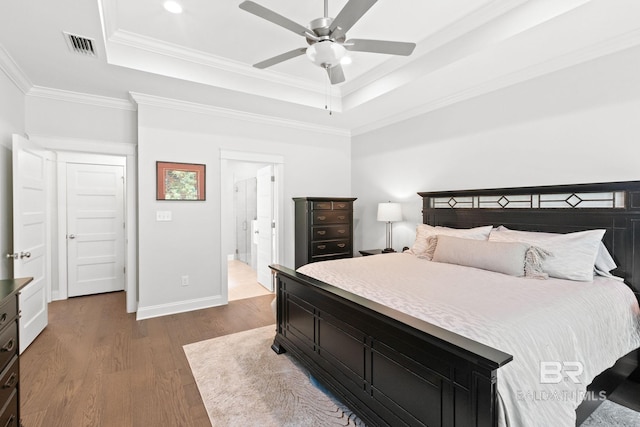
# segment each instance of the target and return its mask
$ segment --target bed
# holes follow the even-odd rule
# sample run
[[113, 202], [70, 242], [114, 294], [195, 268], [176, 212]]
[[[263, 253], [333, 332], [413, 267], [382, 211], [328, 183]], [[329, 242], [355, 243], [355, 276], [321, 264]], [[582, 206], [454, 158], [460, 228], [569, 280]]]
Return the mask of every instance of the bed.
[[[493, 321], [493, 329], [459, 326], [460, 317], [452, 317], [450, 323], [421, 316], [419, 311], [392, 308], [374, 293], [367, 294], [366, 282], [375, 278], [354, 279], [338, 286], [280, 266], [272, 266], [276, 282], [277, 308], [277, 331], [272, 349], [279, 353], [286, 351], [296, 357], [326, 387], [362, 418], [368, 425], [493, 426], [513, 424], [521, 420], [535, 426], [535, 407], [523, 415], [513, 414], [513, 402], [504, 402], [517, 396], [527, 404], [542, 400], [525, 392], [540, 389], [515, 367], [528, 357], [509, 344], [519, 341], [504, 331], [505, 340], [484, 338], [483, 334], [500, 336], [500, 314]], [[604, 313], [640, 297], [640, 226], [640, 182], [610, 183], [463, 191], [419, 193], [423, 200], [423, 222], [430, 225], [467, 229], [488, 225], [540, 232], [571, 233], [594, 229], [605, 229], [603, 242], [619, 266], [612, 273], [624, 279], [625, 285], [617, 294], [625, 294]], [[375, 276], [384, 276], [372, 269], [381, 262], [399, 265], [388, 268], [386, 281], [400, 289], [413, 286], [403, 272], [418, 262], [413, 255], [389, 254], [350, 260]], [[579, 310], [596, 311], [576, 293], [591, 288], [602, 289], [604, 283], [614, 285], [615, 279], [597, 278], [592, 283], [576, 285], [571, 304], [554, 304], [551, 299], [541, 304], [541, 309], [560, 314], [566, 310], [579, 316]], [[488, 290], [460, 306], [458, 316], [469, 318], [473, 327], [476, 317], [492, 316], [491, 312], [473, 309], [474, 299], [494, 295]], [[612, 364], [611, 353], [598, 362], [599, 367], [585, 366], [589, 382], [598, 373]], [[617, 358], [638, 346], [637, 337], [633, 336], [616, 345]], [[464, 267], [453, 266], [459, 273], [459, 279], [449, 281], [454, 288], [464, 281]], [[321, 277], [315, 269], [326, 263], [307, 266], [308, 273]], [[548, 286], [554, 279], [533, 283], [532, 287]], [[552, 410], [565, 411], [569, 405], [572, 412], [578, 401]], [[469, 277], [470, 282], [483, 283], [484, 277]], [[546, 318], [549, 330], [559, 320]], [[568, 375], [575, 366], [562, 366]], [[576, 360], [550, 361], [571, 364]], [[500, 274], [480, 271], [481, 276]], [[421, 266], [438, 264], [426, 260]], [[593, 322], [594, 327], [611, 321]], [[595, 335], [617, 335], [594, 331]], [[638, 309], [634, 300], [630, 310]]]

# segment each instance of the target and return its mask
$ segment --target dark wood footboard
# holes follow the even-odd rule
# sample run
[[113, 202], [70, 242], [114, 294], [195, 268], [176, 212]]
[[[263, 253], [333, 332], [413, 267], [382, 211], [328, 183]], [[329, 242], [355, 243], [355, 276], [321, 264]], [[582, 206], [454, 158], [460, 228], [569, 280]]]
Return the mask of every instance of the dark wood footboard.
[[497, 369], [512, 360], [511, 355], [479, 343], [276, 264], [271, 267], [275, 275], [277, 298], [277, 332], [272, 349], [279, 353], [286, 351], [292, 353], [317, 379], [369, 425], [418, 426], [497, 426]]

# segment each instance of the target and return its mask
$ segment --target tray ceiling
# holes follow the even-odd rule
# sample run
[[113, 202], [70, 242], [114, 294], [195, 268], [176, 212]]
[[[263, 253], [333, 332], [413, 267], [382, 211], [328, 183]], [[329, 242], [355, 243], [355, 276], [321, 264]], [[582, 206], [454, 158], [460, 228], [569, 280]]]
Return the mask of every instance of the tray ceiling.
[[[181, 0], [185, 11], [178, 16], [165, 11], [160, 0], [101, 0], [89, 1], [5, 0], [0, 8], [0, 46], [34, 86], [106, 97], [128, 99], [128, 91], [326, 125], [358, 132], [456, 102], [639, 44], [639, 31], [640, 1], [618, 0], [614, 9], [607, 0], [460, 0], [436, 1], [412, 0], [379, 0], [348, 33], [349, 37], [417, 42], [416, 50], [409, 58], [350, 51], [352, 63], [344, 67], [347, 82], [331, 87], [324, 71], [302, 56], [261, 71], [252, 64], [306, 44], [304, 38], [237, 8], [241, 0], [227, 1]], [[323, 14], [323, 0], [254, 0], [260, 4], [303, 25]], [[63, 31], [95, 40], [96, 57], [72, 55], [65, 42]], [[329, 15], [336, 16], [347, 0], [329, 0]], [[329, 104], [335, 113], [329, 118], [324, 107]]]

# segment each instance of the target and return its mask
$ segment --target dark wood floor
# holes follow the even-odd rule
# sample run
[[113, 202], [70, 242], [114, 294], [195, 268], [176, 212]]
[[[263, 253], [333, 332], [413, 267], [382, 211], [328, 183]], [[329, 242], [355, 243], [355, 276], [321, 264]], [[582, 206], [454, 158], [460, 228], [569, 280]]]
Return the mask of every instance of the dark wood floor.
[[136, 322], [134, 314], [126, 314], [125, 293], [119, 292], [52, 302], [49, 306], [49, 325], [21, 356], [21, 398], [22, 418], [25, 427], [112, 426], [211, 426], [183, 350], [182, 345], [276, 323], [270, 307], [271, 295], [233, 301], [230, 305]]

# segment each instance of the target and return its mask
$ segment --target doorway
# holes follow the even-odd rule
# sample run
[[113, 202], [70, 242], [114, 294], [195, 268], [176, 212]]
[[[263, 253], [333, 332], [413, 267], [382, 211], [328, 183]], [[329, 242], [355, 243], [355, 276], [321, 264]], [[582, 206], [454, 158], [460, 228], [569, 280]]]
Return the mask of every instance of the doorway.
[[126, 260], [127, 256], [127, 239], [126, 185], [127, 163], [125, 157], [93, 154], [59, 152], [57, 172], [58, 196], [58, 269], [59, 285], [56, 299], [65, 299], [69, 297], [124, 290], [131, 291], [127, 286]]
[[281, 185], [280, 179], [282, 164], [281, 157], [252, 153], [230, 152], [221, 152], [222, 192], [222, 212], [221, 222], [222, 236], [223, 269], [223, 289], [225, 284], [229, 301], [273, 293], [273, 285], [269, 265], [278, 262], [280, 250], [279, 245], [280, 239]]
[[67, 229], [66, 236], [59, 236], [67, 239], [67, 292], [69, 297], [86, 295], [124, 290], [125, 279], [124, 208], [124, 166], [92, 164], [67, 163], [66, 193], [67, 205]]

